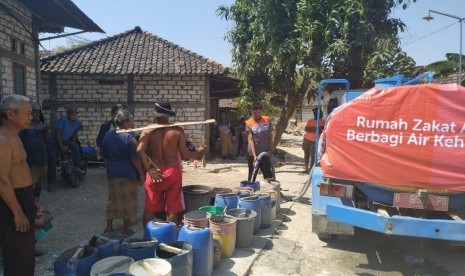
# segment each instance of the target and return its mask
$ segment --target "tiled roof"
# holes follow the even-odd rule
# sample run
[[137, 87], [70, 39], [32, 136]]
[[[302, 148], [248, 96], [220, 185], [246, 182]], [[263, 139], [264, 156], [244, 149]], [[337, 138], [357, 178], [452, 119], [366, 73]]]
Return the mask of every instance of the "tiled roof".
[[56, 54], [54, 51], [42, 50], [44, 51], [40, 50], [42, 51], [39, 51], [39, 57], [42, 58], [43, 58]]
[[64, 52], [46, 57], [41, 59], [41, 72], [48, 72], [72, 73], [93, 74], [112, 74], [179, 75], [227, 75], [229, 71], [227, 67], [199, 55], [182, 47], [172, 43], [146, 31], [142, 31], [139, 26], [132, 30], [104, 39]]
[[[438, 77], [435, 76], [433, 79], [433, 83], [445, 84], [452, 83], [457, 83], [457, 80], [458, 72], [452, 72], [447, 75]], [[462, 73], [462, 77], [461, 79], [463, 84], [463, 82], [465, 73], [463, 70]]]

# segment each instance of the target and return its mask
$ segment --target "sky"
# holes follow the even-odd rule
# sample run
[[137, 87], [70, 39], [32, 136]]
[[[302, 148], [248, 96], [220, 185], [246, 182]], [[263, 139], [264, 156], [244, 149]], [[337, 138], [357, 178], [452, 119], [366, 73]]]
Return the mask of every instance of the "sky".
[[[74, 36], [78, 39], [98, 40], [130, 30], [137, 26], [160, 37], [210, 59], [227, 66], [231, 66], [231, 46], [225, 39], [225, 35], [235, 25], [218, 16], [216, 12], [220, 5], [230, 6], [235, 0], [134, 0], [130, 1], [114, 0], [72, 0], [75, 4], [106, 32], [106, 34], [86, 33]], [[414, 4], [412, 0], [406, 11], [399, 7], [392, 10], [392, 17], [401, 19], [406, 25], [406, 31], [400, 34], [402, 49], [414, 59], [418, 65], [425, 65], [445, 58], [446, 52], [459, 53], [460, 26], [457, 19], [433, 13], [434, 20], [428, 21], [421, 19], [427, 15], [429, 9], [460, 17], [465, 17], [465, 0], [418, 0]], [[48, 50], [68, 43], [66, 39], [42, 40], [42, 45]], [[40, 38], [52, 36], [54, 34], [42, 34]], [[76, 30], [66, 28], [65, 31], [70, 33]]]

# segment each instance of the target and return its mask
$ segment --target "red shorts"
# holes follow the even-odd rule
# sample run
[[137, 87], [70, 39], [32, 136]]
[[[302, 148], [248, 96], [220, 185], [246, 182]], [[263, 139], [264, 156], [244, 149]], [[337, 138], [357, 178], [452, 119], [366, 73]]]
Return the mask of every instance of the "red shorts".
[[169, 212], [176, 213], [182, 211], [182, 203], [181, 199], [182, 187], [182, 171], [179, 163], [173, 165], [160, 168], [163, 178], [162, 182], [158, 182], [152, 183], [151, 178], [147, 172], [146, 176], [145, 189], [145, 205], [144, 210], [151, 213], [156, 212]]

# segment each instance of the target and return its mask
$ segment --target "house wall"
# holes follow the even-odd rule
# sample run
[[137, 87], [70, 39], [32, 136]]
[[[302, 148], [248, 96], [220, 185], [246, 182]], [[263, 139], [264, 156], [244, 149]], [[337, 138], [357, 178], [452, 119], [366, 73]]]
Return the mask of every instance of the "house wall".
[[[135, 127], [141, 127], [153, 122], [152, 112], [154, 103], [162, 99], [170, 101], [173, 110], [177, 111], [177, 116], [170, 120], [174, 122], [197, 121], [205, 120], [210, 113], [209, 108], [209, 92], [208, 82], [206, 76], [164, 76], [138, 75], [134, 76], [116, 75], [90, 75], [42, 73], [42, 82], [39, 96], [43, 103], [45, 116], [48, 122], [55, 122], [57, 118], [65, 114], [65, 107], [71, 105], [79, 108], [79, 117], [83, 124], [83, 130], [80, 136], [81, 143], [93, 145], [98, 133], [101, 124], [110, 119], [111, 107], [118, 103], [127, 104], [135, 119]], [[188, 138], [192, 137], [194, 144], [199, 145], [200, 141], [201, 125], [183, 127]]]
[[[13, 64], [15, 63], [26, 67], [26, 96], [37, 98], [36, 68], [35, 57], [35, 47], [33, 41], [33, 36], [35, 36], [32, 20], [32, 13], [18, 1], [12, 0], [0, 0], [1, 4], [5, 5], [9, 11], [13, 12], [14, 17], [10, 15], [7, 11], [0, 12], [0, 93], [3, 95], [11, 94], [14, 92], [13, 73]], [[12, 41], [14, 38], [17, 42], [17, 46], [18, 50], [16, 52], [12, 51]], [[20, 53], [20, 44], [24, 44], [24, 53]]]

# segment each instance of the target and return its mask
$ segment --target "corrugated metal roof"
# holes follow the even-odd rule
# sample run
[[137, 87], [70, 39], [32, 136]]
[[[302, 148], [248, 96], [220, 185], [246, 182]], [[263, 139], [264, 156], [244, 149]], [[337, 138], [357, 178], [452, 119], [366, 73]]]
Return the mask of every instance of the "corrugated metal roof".
[[48, 72], [75, 73], [99, 74], [140, 74], [173, 75], [228, 75], [229, 69], [218, 63], [197, 54], [148, 32], [141, 30], [138, 26], [132, 30], [104, 39], [64, 52], [46, 57], [41, 59], [41, 72]]
[[[47, 25], [51, 25], [61, 27], [69, 27], [90, 32], [100, 32], [104, 33], [105, 32], [84, 13], [70, 0], [18, 0], [32, 11], [33, 11], [39, 21]], [[46, 26], [44, 30], [40, 31], [46, 31]]]

